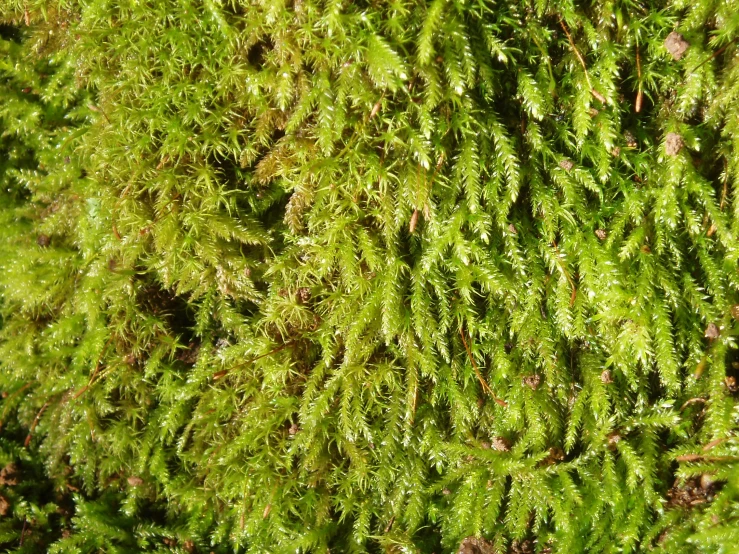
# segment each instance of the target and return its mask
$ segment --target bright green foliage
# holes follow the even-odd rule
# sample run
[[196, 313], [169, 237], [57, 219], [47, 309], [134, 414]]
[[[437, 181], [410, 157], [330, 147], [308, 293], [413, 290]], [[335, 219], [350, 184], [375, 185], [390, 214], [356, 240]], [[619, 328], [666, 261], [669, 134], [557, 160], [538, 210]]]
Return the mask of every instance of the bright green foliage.
[[[453, 552], [467, 536], [485, 537], [499, 552], [735, 552], [739, 541], [739, 415], [736, 335], [739, 331], [739, 0], [558, 2], [269, 0], [189, 2], [1, 0], [3, 62], [0, 66], [0, 275], [3, 414], [27, 428], [56, 490], [75, 505], [69, 535], [55, 543], [53, 552], [219, 549], [260, 552]], [[1, 451], [8, 460], [24, 456], [17, 442]]]

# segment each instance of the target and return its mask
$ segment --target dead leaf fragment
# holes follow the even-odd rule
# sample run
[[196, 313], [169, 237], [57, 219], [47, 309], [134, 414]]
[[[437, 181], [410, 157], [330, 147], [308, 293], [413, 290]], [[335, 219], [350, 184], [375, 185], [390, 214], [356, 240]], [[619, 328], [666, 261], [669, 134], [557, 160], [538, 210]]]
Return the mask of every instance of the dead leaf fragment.
[[666, 135], [665, 142], [665, 149], [666, 153], [670, 156], [676, 156], [682, 149], [684, 145], [684, 141], [680, 135], [676, 133], [671, 132]]
[[499, 436], [492, 439], [491, 444], [492, 448], [497, 451], [506, 452], [510, 451], [511, 447], [511, 443], [504, 437]]
[[689, 47], [690, 45], [680, 33], [673, 31], [666, 38], [664, 44], [668, 51], [676, 61], [681, 59]]
[[541, 377], [537, 373], [532, 375], [525, 376], [522, 378], [523, 384], [529, 387], [533, 390], [537, 390], [541, 382]]
[[574, 164], [571, 160], [567, 159], [562, 159], [559, 163], [560, 168], [564, 169], [564, 170], [569, 172], [570, 171], [574, 168]]
[[710, 340], [717, 339], [720, 335], [720, 331], [718, 327], [715, 323], [712, 322], [707, 325], [704, 336]]
[[461, 543], [457, 552], [457, 554], [495, 554], [496, 551], [491, 543], [482, 538], [472, 537], [466, 537]]
[[0, 485], [13, 486], [17, 484], [17, 471], [15, 465], [11, 462], [4, 467], [0, 472]]
[[128, 484], [133, 487], [137, 487], [143, 485], [144, 481], [143, 479], [137, 476], [131, 476], [127, 478], [127, 480]]

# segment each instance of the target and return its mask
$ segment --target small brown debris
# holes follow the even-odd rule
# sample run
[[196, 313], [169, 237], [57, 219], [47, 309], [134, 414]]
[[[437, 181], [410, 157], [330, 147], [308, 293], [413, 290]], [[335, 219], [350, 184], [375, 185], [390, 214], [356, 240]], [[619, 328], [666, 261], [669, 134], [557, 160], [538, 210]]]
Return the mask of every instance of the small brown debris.
[[672, 487], [667, 494], [669, 500], [667, 507], [676, 507], [689, 508], [701, 504], [712, 501], [721, 483], [713, 480], [711, 477], [704, 474], [699, 478], [691, 478], [681, 485], [677, 479]]
[[49, 246], [50, 244], [50, 237], [47, 235], [43, 234], [39, 234], [37, 238], [37, 242], [38, 246], [45, 248]]
[[533, 541], [529, 539], [519, 541], [513, 541], [509, 550], [509, 554], [534, 554], [535, 548]]
[[533, 390], [537, 390], [541, 382], [541, 377], [537, 374], [522, 377], [523, 384], [529, 387]]
[[128, 365], [133, 365], [136, 361], [136, 356], [132, 353], [128, 353], [124, 358], [124, 362]]
[[559, 447], [550, 447], [549, 452], [551, 457], [556, 460], [561, 461], [565, 459], [565, 454], [563, 450]]
[[565, 453], [561, 448], [557, 447], [550, 447], [548, 456], [543, 460], [543, 465], [552, 465], [565, 459]]
[[717, 339], [720, 335], [720, 331], [718, 327], [715, 323], [712, 322], [707, 325], [704, 336], [710, 340]]
[[676, 156], [682, 149], [684, 145], [684, 142], [682, 138], [678, 133], [671, 132], [666, 135], [665, 142], [665, 149], [666, 153], [670, 156]]
[[495, 554], [496, 551], [491, 543], [484, 539], [475, 537], [467, 537], [462, 541], [456, 554]]
[[737, 392], [739, 389], [736, 378], [733, 376], [728, 376], [726, 377], [725, 378], [725, 383], [728, 389], [731, 393]]
[[628, 148], [633, 148], [637, 147], [638, 143], [633, 133], [628, 130], [624, 132], [624, 139]]
[[178, 354], [177, 359], [188, 365], [194, 365], [197, 361], [199, 355], [200, 349], [200, 343], [192, 342], [188, 344], [187, 348], [184, 349]]
[[480, 447], [485, 450], [489, 450], [491, 447], [491, 443], [490, 443], [486, 441], [482, 441], [480, 444]]
[[668, 51], [676, 61], [681, 59], [689, 47], [690, 45], [680, 33], [673, 31], [666, 37], [664, 44]]
[[189, 554], [193, 553], [195, 550], [195, 546], [193, 541], [189, 540], [185, 540], [182, 544], [184, 550]]
[[133, 487], [137, 487], [143, 485], [145, 481], [141, 478], [137, 476], [134, 475], [127, 478], [127, 480], [128, 484]]
[[605, 384], [609, 384], [613, 383], [613, 378], [612, 373], [610, 370], [606, 369], [601, 374], [600, 378], [602, 383]]
[[509, 232], [515, 235], [519, 234], [518, 233], [516, 228], [511, 222], [508, 227]]
[[503, 452], [507, 452], [511, 450], [511, 445], [510, 441], [505, 438], [506, 437], [498, 436], [492, 439], [491, 444], [492, 448], [497, 451]]
[[451, 494], [451, 490], [445, 487], [442, 491], [442, 494], [446, 496]]
[[300, 287], [297, 292], [297, 296], [300, 302], [304, 304], [308, 302], [311, 298], [311, 292], [310, 288], [306, 287]]
[[621, 435], [615, 432], [608, 435], [608, 447], [613, 450], [616, 446], [622, 439]]
[[607, 233], [605, 230], [601, 229], [597, 229], [595, 232], [595, 234], [599, 240], [605, 240], [607, 237]]
[[13, 486], [17, 484], [17, 470], [14, 464], [11, 462], [4, 467], [0, 472], [0, 485]]
[[10, 505], [8, 501], [4, 496], [0, 495], [0, 516], [6, 516], [10, 508]]
[[739, 320], [739, 304], [737, 305], [733, 305], [731, 309], [731, 314], [734, 319]]
[[569, 172], [570, 171], [574, 168], [574, 164], [571, 160], [567, 159], [564, 159], [559, 162], [559, 167]]
[[297, 434], [299, 430], [299, 426], [297, 424], [293, 423], [290, 427], [288, 431], [289, 435], [293, 436]]
[[619, 157], [621, 152], [621, 148], [617, 146], [612, 149], [611, 154], [615, 157]]

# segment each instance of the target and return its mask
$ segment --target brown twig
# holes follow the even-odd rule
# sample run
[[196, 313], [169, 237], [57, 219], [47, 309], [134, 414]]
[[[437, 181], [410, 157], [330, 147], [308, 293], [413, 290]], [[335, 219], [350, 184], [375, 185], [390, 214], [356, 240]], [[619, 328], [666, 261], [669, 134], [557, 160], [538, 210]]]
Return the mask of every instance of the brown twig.
[[228, 369], [222, 370], [213, 374], [212, 378], [215, 380], [222, 378], [232, 370], [239, 367], [250, 364], [260, 359], [271, 355], [283, 350], [287, 348], [296, 342], [294, 339], [271, 351], [253, 358]]
[[33, 433], [41, 417], [48, 406], [50, 401], [46, 401], [37, 414], [29, 430], [29, 432], [24, 442], [24, 448], [28, 447], [31, 441]]
[[728, 43], [715, 52], [710, 56], [701, 62], [694, 68], [688, 73], [683, 81], [693, 74], [696, 71], [705, 64], [714, 59], [718, 56], [731, 45], [739, 39], [739, 37], [736, 37]]
[[111, 124], [111, 122], [104, 110], [98, 106], [95, 105], [89, 102], [88, 107], [91, 111], [92, 111], [96, 113], [101, 113], [109, 124]]
[[725, 461], [739, 461], [739, 456], [713, 456], [697, 454], [687, 454], [676, 457], [675, 460], [679, 462], [689, 462], [705, 460], [706, 461], [714, 461], [718, 462]]
[[702, 449], [705, 452], [710, 450], [714, 447], [728, 440], [728, 438], [720, 438], [712, 441], [705, 445]]
[[720, 202], [720, 211], [723, 211], [728, 191], [728, 168], [726, 159], [724, 159], [724, 166], [725, 176], [723, 184], [722, 194]]
[[465, 338], [463, 329], [460, 327], [460, 335], [469, 359], [479, 381], [484, 391], [488, 393], [494, 400], [498, 404], [503, 407], [507, 407], [508, 404], [503, 400], [498, 398], [484, 379], [473, 357], [470, 349]]
[[113, 338], [112, 334], [105, 344], [100, 354], [98, 359], [94, 370], [90, 377], [88, 384], [78, 391], [74, 397], [75, 400], [87, 391], [92, 384], [99, 371], [101, 367], [102, 359], [105, 353]]
[[29, 387], [33, 383], [31, 382], [25, 384], [17, 390], [8, 396], [4, 401], [5, 404], [2, 415], [0, 418], [0, 429], [1, 431], [4, 421], [5, 417], [9, 408], [9, 401]]
[[122, 192], [115, 204], [112, 216], [112, 229], [115, 236], [117, 240], [121, 241], [121, 236], [117, 228], [116, 221], [118, 207], [125, 196], [126, 196], [133, 183], [129, 182]]
[[560, 16], [559, 22], [567, 37], [571, 46], [583, 69], [588, 86], [592, 95], [604, 104], [607, 104], [607, 100], [593, 87], [584, 58], [577, 48], [571, 35], [565, 24], [563, 19]]
[[570, 307], [574, 306], [575, 301], [576, 299], [577, 289], [576, 285], [566, 269], [559, 259], [561, 255], [556, 242], [553, 245], [557, 256], [556, 257], [557, 264], [571, 286], [572, 290], [570, 301]]
[[412, 234], [414, 233], [418, 220], [419, 212], [419, 210], [415, 208], [412, 214], [409, 226], [409, 233]]
[[635, 105], [635, 112], [638, 113], [641, 111], [643, 98], [642, 81], [642, 75], [639, 46], [637, 42], [636, 53], [636, 62], [638, 78], [638, 90]]
[[414, 386], [413, 396], [411, 410], [411, 424], [413, 424], [416, 409], [418, 392], [418, 387], [417, 382]]
[[385, 528], [385, 533], [389, 533], [394, 523], [395, 519], [395, 515], [392, 515], [388, 523]]
[[680, 407], [679, 411], [681, 411], [681, 412], [687, 407], [692, 404], [701, 402], [704, 403], [706, 402], [706, 399], [698, 397], [694, 398], [692, 398], [688, 400]]

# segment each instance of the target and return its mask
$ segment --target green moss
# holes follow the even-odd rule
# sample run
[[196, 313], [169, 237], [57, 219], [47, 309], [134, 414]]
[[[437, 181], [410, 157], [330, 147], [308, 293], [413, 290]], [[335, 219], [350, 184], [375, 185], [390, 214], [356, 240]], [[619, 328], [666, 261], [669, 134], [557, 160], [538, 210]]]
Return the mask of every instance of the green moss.
[[567, 3], [273, 1], [233, 2], [22, 2], [0, 0], [0, 309], [0, 357], [3, 419], [14, 422], [1, 450], [6, 459], [32, 464], [36, 491], [15, 489], [1, 542], [14, 548], [29, 505], [68, 510], [54, 520], [37, 516], [32, 535], [53, 551], [452, 552], [470, 535], [500, 552], [732, 552], [739, 537], [739, 461], [737, 387], [739, 117], [738, 5], [736, 1]]

